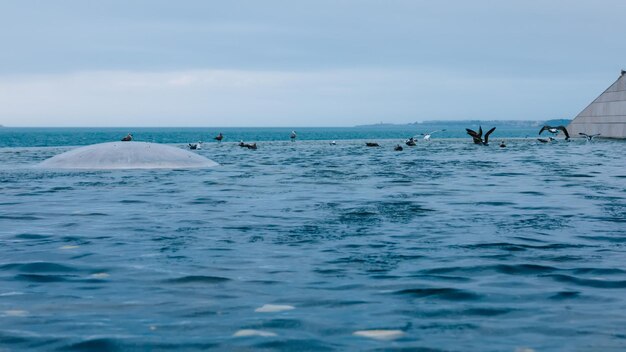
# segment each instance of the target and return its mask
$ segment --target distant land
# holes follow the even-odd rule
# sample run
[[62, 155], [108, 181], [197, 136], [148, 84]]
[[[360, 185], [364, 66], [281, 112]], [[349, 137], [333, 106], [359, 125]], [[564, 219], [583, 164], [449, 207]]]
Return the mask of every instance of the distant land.
[[439, 120], [430, 120], [404, 124], [384, 123], [361, 125], [356, 125], [357, 128], [376, 128], [383, 127], [387, 128], [392, 127], [405, 127], [426, 125], [431, 126], [451, 126], [466, 125], [470, 126], [478, 124], [486, 124], [511, 127], [524, 128], [531, 128], [546, 125], [557, 126], [562, 125], [566, 126], [570, 123], [571, 119], [553, 119], [544, 121], [538, 120], [445, 120], [447, 121]]

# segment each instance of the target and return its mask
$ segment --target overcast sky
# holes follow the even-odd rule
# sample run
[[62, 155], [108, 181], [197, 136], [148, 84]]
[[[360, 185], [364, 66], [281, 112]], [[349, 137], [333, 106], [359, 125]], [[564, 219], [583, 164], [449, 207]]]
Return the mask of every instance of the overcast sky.
[[529, 0], [519, 1], [322, 0], [134, 1], [60, 1], [2, 0], [0, 10], [0, 124], [15, 126], [340, 126], [381, 122], [400, 123], [439, 119], [537, 119], [572, 118], [618, 77], [620, 68], [626, 68], [625, 0], [564, 1]]

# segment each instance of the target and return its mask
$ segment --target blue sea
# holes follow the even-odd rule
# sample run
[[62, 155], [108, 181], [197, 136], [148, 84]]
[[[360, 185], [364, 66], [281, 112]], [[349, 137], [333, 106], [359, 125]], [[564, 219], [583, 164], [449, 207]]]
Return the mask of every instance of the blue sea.
[[[488, 147], [473, 144], [462, 126], [450, 126], [427, 141], [397, 152], [392, 147], [409, 137], [438, 126], [366, 128], [299, 128], [297, 142], [290, 142], [288, 128], [188, 128], [54, 129], [0, 128], [0, 351], [511, 351], [626, 351], [626, 141], [608, 140], [537, 143], [537, 129], [497, 128]], [[118, 140], [130, 131], [138, 141], [165, 143], [184, 148], [189, 142], [206, 141], [203, 149], [194, 151], [221, 164], [217, 168], [188, 170], [53, 171], [32, 168], [37, 163], [76, 146]], [[257, 151], [237, 147], [237, 141], [258, 142]], [[220, 131], [226, 136], [221, 144], [211, 140]], [[380, 148], [365, 148], [365, 142], [379, 142]], [[504, 138], [507, 148], [497, 147]]]

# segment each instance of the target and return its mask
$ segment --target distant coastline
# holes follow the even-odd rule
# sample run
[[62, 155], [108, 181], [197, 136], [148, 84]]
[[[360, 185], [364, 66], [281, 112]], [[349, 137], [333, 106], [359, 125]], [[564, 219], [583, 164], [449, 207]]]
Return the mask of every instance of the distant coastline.
[[553, 119], [549, 120], [431, 120], [402, 124], [384, 123], [357, 125], [353, 127], [360, 128], [398, 127], [425, 126], [423, 125], [431, 126], [435, 125], [439, 126], [456, 125], [467, 125], [469, 126], [479, 124], [488, 124], [502, 126], [525, 128], [532, 128], [547, 125], [555, 125], [553, 126], [563, 125], [567, 126], [571, 121], [571, 119]]

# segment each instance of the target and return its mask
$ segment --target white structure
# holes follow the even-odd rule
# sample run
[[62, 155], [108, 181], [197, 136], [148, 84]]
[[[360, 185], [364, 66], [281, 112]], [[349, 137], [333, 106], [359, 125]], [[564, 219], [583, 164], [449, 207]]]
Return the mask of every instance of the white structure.
[[572, 137], [578, 137], [578, 134], [582, 132], [590, 135], [599, 133], [601, 138], [626, 138], [626, 71], [622, 71], [620, 77], [612, 85], [572, 120], [567, 129]]
[[180, 168], [184, 169], [193, 168], [206, 168], [219, 165], [218, 164], [200, 155], [178, 148], [161, 144], [141, 142], [111, 142], [82, 147], [57, 155], [40, 163], [37, 167], [53, 169], [93, 169], [98, 170], [121, 169], [139, 169]]

